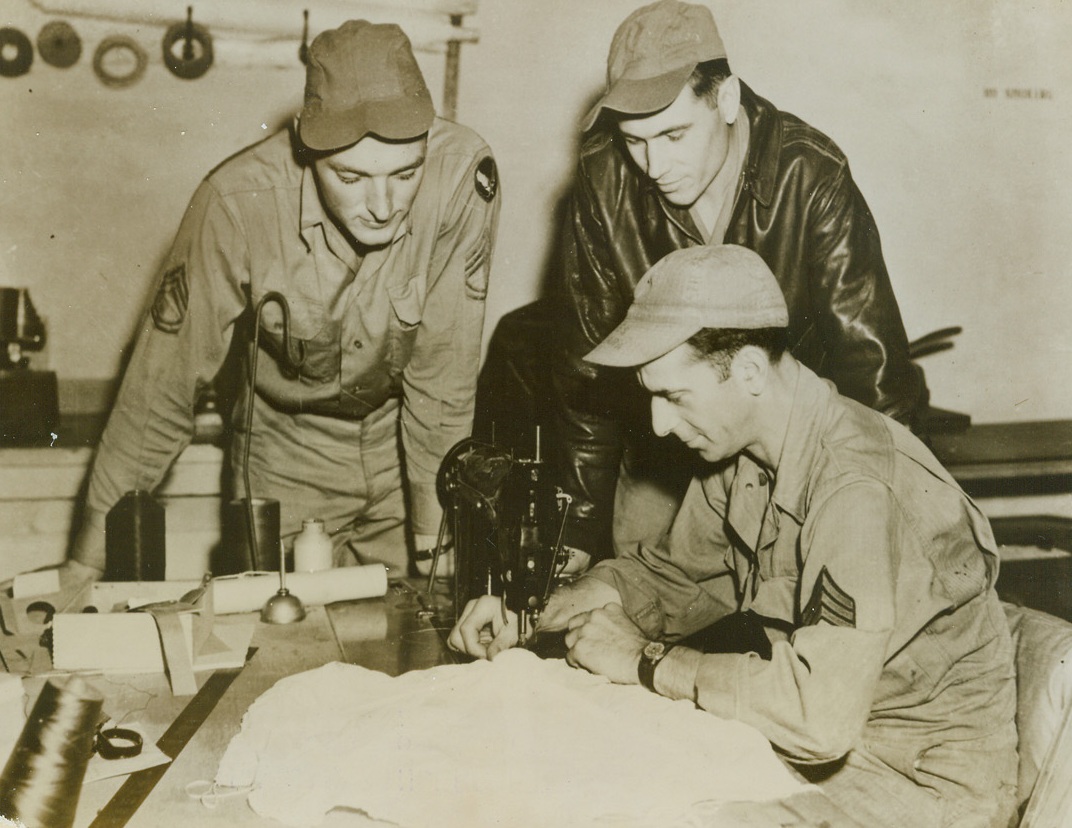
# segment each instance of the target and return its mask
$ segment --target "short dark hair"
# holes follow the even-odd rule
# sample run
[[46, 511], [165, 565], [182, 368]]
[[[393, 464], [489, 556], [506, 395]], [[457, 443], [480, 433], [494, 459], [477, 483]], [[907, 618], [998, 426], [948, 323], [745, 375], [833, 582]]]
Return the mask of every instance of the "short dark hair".
[[717, 102], [716, 96], [721, 83], [732, 74], [726, 57], [698, 63], [687, 81], [696, 96], [705, 100], [713, 108]]
[[749, 345], [759, 347], [767, 353], [772, 363], [777, 363], [786, 351], [788, 343], [787, 329], [780, 327], [751, 329], [725, 328], [716, 329], [704, 328], [689, 338], [686, 343], [695, 353], [697, 360], [706, 360], [718, 368], [723, 380], [728, 379], [730, 365], [733, 359], [742, 348]]

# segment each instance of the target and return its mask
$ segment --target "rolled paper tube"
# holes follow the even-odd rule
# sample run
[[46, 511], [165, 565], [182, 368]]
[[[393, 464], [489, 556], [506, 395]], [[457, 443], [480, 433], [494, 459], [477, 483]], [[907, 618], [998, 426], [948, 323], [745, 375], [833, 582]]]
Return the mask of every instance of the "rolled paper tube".
[[73, 824], [86, 768], [93, 751], [93, 745], [103, 703], [101, 695], [78, 676], [72, 676], [65, 684], [59, 679], [50, 679], [43, 687], [0, 777], [0, 814], [17, 825], [68, 828]]
[[339, 608], [339, 612], [332, 614], [332, 624], [342, 640], [344, 635], [346, 642], [373, 642], [387, 640], [389, 625], [387, 609], [385, 602], [376, 602], [355, 602]]
[[[307, 606], [323, 605], [334, 602], [384, 596], [387, 590], [387, 568], [380, 563], [307, 573], [288, 573], [286, 579], [287, 590], [296, 596]], [[214, 610], [217, 615], [259, 611], [267, 600], [279, 590], [279, 575], [257, 574], [219, 577], [214, 580]]]

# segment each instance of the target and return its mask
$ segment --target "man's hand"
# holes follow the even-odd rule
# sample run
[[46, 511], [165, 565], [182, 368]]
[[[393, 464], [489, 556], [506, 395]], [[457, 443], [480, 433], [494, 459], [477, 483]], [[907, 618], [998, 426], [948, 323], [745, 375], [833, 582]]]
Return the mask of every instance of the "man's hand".
[[103, 572], [106, 562], [105, 525], [105, 519], [103, 515], [95, 513], [88, 513], [75, 538], [68, 556], [68, 562], [78, 564], [86, 569], [95, 569]]
[[103, 571], [94, 567], [87, 566], [79, 561], [69, 558], [57, 567], [62, 589], [74, 588], [84, 583], [99, 581], [103, 575]]
[[502, 597], [485, 595], [469, 601], [448, 637], [448, 646], [455, 650], [480, 658], [492, 659], [500, 652], [516, 645], [519, 638], [517, 613], [505, 610]]
[[629, 618], [618, 603], [610, 603], [603, 607], [575, 615], [569, 620], [565, 643], [569, 649], [567, 660], [571, 665], [583, 667], [593, 673], [605, 676], [615, 683], [624, 684], [638, 684], [638, 666], [642, 651], [649, 641], [645, 635]]

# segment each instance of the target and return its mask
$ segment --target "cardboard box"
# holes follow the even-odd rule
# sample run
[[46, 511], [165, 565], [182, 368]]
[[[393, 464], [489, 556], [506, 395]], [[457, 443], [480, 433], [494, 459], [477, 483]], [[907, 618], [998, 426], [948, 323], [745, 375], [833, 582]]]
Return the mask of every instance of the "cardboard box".
[[[115, 673], [150, 673], [167, 672], [174, 695], [191, 695], [198, 689], [194, 673], [223, 668], [238, 668], [244, 664], [256, 622], [243, 619], [229, 619], [227, 623], [218, 623], [213, 610], [213, 587], [210, 581], [195, 603], [168, 597], [141, 604], [138, 610], [58, 613], [52, 619], [53, 647], [53, 667], [58, 670]], [[166, 582], [158, 588], [148, 589], [141, 583], [102, 586], [100, 592], [108, 597], [99, 600], [113, 607], [124, 607], [130, 599], [138, 606], [138, 596], [144, 596], [151, 590], [156, 597], [162, 592], [172, 594], [184, 585]], [[124, 588], [130, 597], [125, 601], [113, 600]]]

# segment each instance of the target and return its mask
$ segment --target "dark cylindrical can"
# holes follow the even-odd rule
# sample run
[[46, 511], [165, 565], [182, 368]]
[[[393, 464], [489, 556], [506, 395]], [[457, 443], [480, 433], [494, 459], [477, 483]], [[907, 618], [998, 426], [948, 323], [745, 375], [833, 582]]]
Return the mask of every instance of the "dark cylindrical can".
[[105, 531], [106, 563], [104, 578], [109, 581], [165, 581], [166, 557], [164, 507], [152, 497], [148, 491], [138, 489], [126, 493], [107, 514]]

